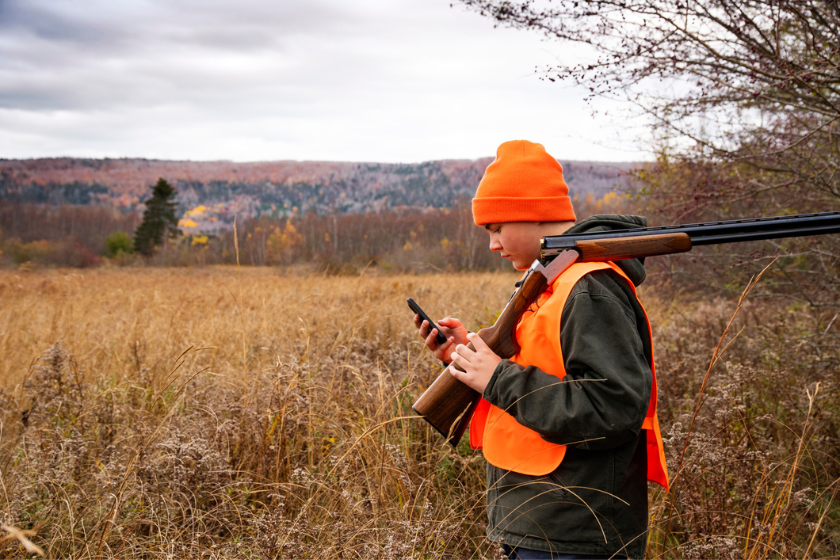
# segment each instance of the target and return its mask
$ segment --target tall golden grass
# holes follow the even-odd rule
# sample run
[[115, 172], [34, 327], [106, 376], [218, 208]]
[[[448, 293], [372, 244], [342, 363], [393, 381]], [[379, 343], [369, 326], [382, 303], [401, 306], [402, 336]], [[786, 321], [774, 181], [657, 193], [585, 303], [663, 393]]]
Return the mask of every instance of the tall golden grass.
[[[235, 556], [286, 557], [494, 557], [499, 552], [484, 536], [484, 462], [464, 444], [454, 451], [410, 411], [410, 404], [440, 369], [416, 335], [404, 298], [412, 296], [434, 317], [459, 316], [472, 330], [492, 323], [518, 277], [512, 273], [384, 275], [370, 269], [355, 277], [334, 277], [261, 268], [0, 271], [0, 523], [0, 556], [21, 556], [39, 546], [48, 557], [182, 556], [212, 558]], [[670, 496], [651, 488], [652, 529], [647, 554], [657, 557], [828, 557], [840, 551], [840, 510], [834, 502], [840, 470], [837, 457], [839, 401], [833, 355], [812, 356], [815, 337], [807, 314], [774, 304], [745, 301], [710, 368], [709, 359], [737, 305], [726, 300], [659, 300], [649, 291], [643, 295], [655, 327], [661, 413], [672, 474], [681, 460], [679, 480]]]

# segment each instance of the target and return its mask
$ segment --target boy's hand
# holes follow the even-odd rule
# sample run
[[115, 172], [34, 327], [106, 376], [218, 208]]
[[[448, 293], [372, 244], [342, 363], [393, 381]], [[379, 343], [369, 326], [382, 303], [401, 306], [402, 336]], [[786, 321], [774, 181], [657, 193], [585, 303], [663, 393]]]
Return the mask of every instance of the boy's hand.
[[491, 350], [479, 335], [470, 332], [466, 338], [474, 345], [475, 351], [462, 344], [457, 345], [451, 356], [452, 363], [456, 364], [466, 371], [462, 372], [451, 366], [449, 368], [450, 375], [482, 394], [492, 376], [497, 365], [502, 359]]
[[433, 351], [436, 358], [444, 362], [451, 362], [450, 356], [456, 344], [465, 344], [467, 341], [467, 330], [457, 318], [445, 318], [438, 321], [437, 324], [441, 329], [443, 335], [447, 337], [447, 341], [439, 346], [436, 341], [437, 329], [433, 329], [429, 333], [429, 325], [428, 321], [422, 320], [419, 315], [415, 314], [414, 319], [415, 326], [419, 329], [419, 333], [425, 340], [426, 345]]

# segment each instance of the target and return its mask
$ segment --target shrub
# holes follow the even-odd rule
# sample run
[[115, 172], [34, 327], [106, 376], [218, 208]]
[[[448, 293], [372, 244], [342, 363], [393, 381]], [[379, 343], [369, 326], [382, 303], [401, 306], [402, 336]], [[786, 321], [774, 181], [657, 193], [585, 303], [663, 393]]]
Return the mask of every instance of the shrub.
[[15, 263], [20, 264], [28, 262], [44, 262], [46, 258], [55, 252], [57, 248], [54, 244], [46, 240], [40, 240], [24, 243], [20, 239], [14, 238], [7, 241], [4, 245], [4, 250], [12, 259]]
[[134, 252], [134, 246], [131, 238], [126, 232], [117, 232], [108, 236], [105, 242], [105, 248], [106, 256], [110, 258], [116, 258], [123, 254], [130, 254]]

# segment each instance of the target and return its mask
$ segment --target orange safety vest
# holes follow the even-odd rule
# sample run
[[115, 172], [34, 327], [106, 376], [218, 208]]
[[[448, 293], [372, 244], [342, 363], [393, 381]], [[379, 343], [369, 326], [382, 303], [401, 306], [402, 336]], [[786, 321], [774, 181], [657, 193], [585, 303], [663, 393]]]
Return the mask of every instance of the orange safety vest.
[[[483, 449], [486, 460], [498, 468], [541, 477], [553, 471], [561, 464], [567, 446], [547, 442], [536, 432], [518, 423], [511, 415], [482, 398], [470, 422], [470, 442], [473, 449]], [[532, 365], [561, 379], [566, 375], [560, 343], [560, 324], [562, 312], [573, 287], [584, 275], [594, 271], [612, 269], [624, 279], [635, 295], [635, 286], [619, 267], [611, 262], [601, 263], [576, 263], [559, 276], [533, 306], [522, 315], [516, 329], [516, 337], [522, 349], [511, 360], [521, 365]], [[642, 425], [648, 449], [647, 479], [668, 489], [668, 473], [656, 410], [657, 387], [655, 370], [651, 354], [652, 388], [648, 409]], [[648, 319], [648, 333], [652, 332]]]

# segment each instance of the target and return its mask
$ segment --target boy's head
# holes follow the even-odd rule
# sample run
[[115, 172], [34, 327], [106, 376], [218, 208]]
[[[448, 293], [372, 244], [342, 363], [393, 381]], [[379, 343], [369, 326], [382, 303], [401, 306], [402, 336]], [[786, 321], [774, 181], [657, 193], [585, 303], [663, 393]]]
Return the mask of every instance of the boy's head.
[[512, 261], [515, 268], [525, 270], [539, 255], [539, 239], [546, 235], [558, 235], [570, 227], [576, 219], [560, 164], [546, 152], [542, 145], [522, 140], [504, 142], [498, 149], [496, 159], [487, 169], [473, 200], [473, 212], [475, 224], [486, 228], [490, 235], [490, 249], [501, 252], [502, 256]]

